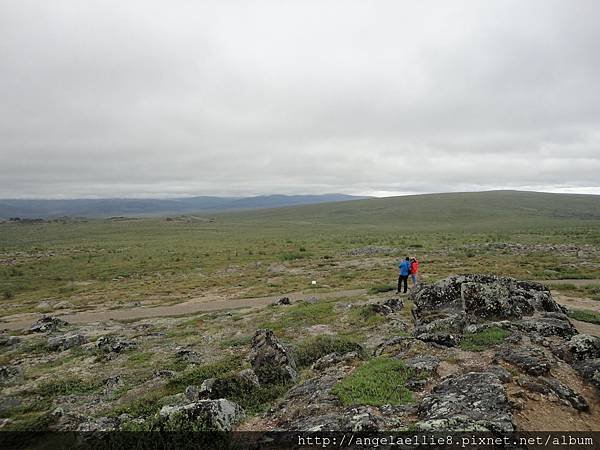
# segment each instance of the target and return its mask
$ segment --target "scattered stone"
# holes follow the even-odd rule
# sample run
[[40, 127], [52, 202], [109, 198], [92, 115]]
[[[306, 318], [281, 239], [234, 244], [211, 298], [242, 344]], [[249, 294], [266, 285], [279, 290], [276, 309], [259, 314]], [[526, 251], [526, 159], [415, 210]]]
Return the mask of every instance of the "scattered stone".
[[114, 375], [116, 376], [112, 376], [105, 380], [104, 385], [104, 390], [103, 388], [104, 395], [111, 395], [121, 387], [125, 384], [124, 383], [120, 375]]
[[153, 373], [155, 377], [160, 378], [171, 378], [175, 376], [176, 374], [176, 372], [171, 370], [166, 370], [162, 369], [164, 370], [158, 370]]
[[386, 306], [391, 309], [392, 312], [398, 312], [402, 310], [404, 306], [404, 302], [402, 299], [396, 298], [392, 298], [387, 300], [382, 305]]
[[51, 304], [50, 303], [46, 301], [41, 301], [43, 302], [38, 303], [36, 307], [38, 309], [49, 309], [51, 308]]
[[412, 349], [416, 349], [422, 352], [432, 349], [429, 345], [415, 338], [406, 336], [397, 336], [393, 338], [378, 344], [373, 352], [373, 356], [389, 355], [401, 357]]
[[107, 353], [120, 353], [124, 351], [137, 348], [137, 345], [132, 341], [128, 340], [114, 337], [115, 336], [101, 336], [96, 342], [96, 346], [101, 350]]
[[254, 387], [259, 387], [260, 383], [258, 377], [254, 371], [253, 369], [245, 369], [241, 371], [236, 374], [238, 379], [246, 384], [256, 386]]
[[287, 429], [294, 430], [312, 432], [347, 431], [364, 432], [370, 431], [373, 432], [381, 430], [381, 420], [367, 407], [354, 407], [341, 412], [301, 417], [294, 420], [288, 425]]
[[177, 347], [175, 350], [177, 357], [181, 359], [190, 364], [200, 364], [203, 362], [200, 354], [188, 348]]
[[90, 418], [78, 426], [76, 431], [85, 432], [103, 432], [114, 431], [118, 430], [119, 424], [119, 419], [115, 417], [100, 417], [98, 418]]
[[530, 375], [534, 375], [536, 376], [548, 374], [551, 366], [550, 362], [542, 350], [531, 347], [525, 347], [523, 348], [509, 348], [505, 349], [498, 354], [499, 357], [508, 362], [518, 367]]
[[283, 346], [269, 329], [258, 329], [252, 340], [252, 366], [261, 384], [277, 383], [296, 382], [298, 378], [295, 361], [290, 350]]
[[160, 428], [166, 431], [199, 431], [203, 430], [226, 431], [230, 431], [235, 424], [240, 422], [245, 417], [243, 409], [237, 404], [226, 399], [219, 399], [215, 400], [202, 400], [182, 406], [164, 406], [159, 412]]
[[17, 366], [9, 366], [0, 366], [0, 384], [6, 384], [22, 380], [23, 376], [23, 372], [21, 368]]
[[318, 298], [315, 296], [309, 296], [304, 300], [305, 302], [310, 304], [314, 304], [318, 302]]
[[37, 321], [29, 327], [29, 333], [43, 333], [55, 331], [62, 326], [68, 325], [68, 322], [61, 319], [49, 316], [44, 316]]
[[589, 411], [589, 405], [587, 401], [579, 394], [567, 386], [563, 385], [558, 380], [542, 377], [539, 379], [559, 398], [565, 402], [569, 404], [574, 408], [580, 411]]
[[577, 361], [573, 363], [573, 367], [577, 370], [582, 377], [590, 382], [595, 385], [598, 390], [600, 390], [600, 358], [588, 359], [590, 360]]
[[0, 396], [0, 415], [10, 415], [10, 412], [16, 408], [18, 408], [22, 403], [21, 399], [17, 397], [9, 396]]
[[216, 381], [216, 378], [210, 378], [203, 381], [199, 389], [198, 396], [205, 399], [211, 397], [213, 393], [213, 387]]
[[553, 394], [557, 397], [564, 403], [580, 411], [589, 411], [589, 404], [582, 396], [567, 386], [554, 379], [543, 377], [539, 377], [534, 379], [529, 377], [525, 377], [517, 379], [517, 384], [522, 387], [532, 392], [535, 392], [544, 395]]
[[368, 247], [356, 248], [348, 251], [343, 255], [350, 256], [366, 256], [387, 255], [399, 253], [400, 249], [391, 247], [379, 246], [366, 246]]
[[276, 305], [290, 305], [291, 303], [290, 299], [287, 297], [281, 297], [276, 303]]
[[600, 338], [594, 336], [583, 334], [579, 334], [572, 337], [567, 344], [568, 347], [574, 359], [579, 361], [597, 358], [600, 358]]
[[13, 349], [17, 347], [20, 342], [21, 341], [19, 337], [5, 334], [0, 334], [0, 348], [2, 348]]
[[54, 305], [54, 309], [73, 309], [74, 307], [75, 306], [71, 303], [67, 301], [60, 301]]
[[187, 386], [184, 392], [185, 398], [190, 401], [196, 401], [200, 399], [200, 392], [197, 386], [193, 385], [188, 385], [190, 386]]
[[486, 371], [494, 374], [499, 378], [502, 383], [509, 383], [511, 382], [513, 377], [512, 376], [510, 372], [501, 366], [499, 365], [490, 365], [486, 370]]
[[88, 342], [87, 337], [81, 334], [77, 333], [71, 333], [60, 336], [51, 337], [48, 339], [47, 346], [49, 350], [54, 351], [63, 351], [75, 347], [80, 346]]
[[425, 387], [427, 385], [428, 381], [427, 379], [413, 379], [406, 382], [406, 386], [409, 390], [417, 392], [422, 391]]
[[419, 415], [422, 420], [415, 425], [418, 431], [487, 431], [497, 433], [509, 433], [515, 430], [511, 412], [505, 388], [495, 374], [482, 372], [471, 372], [449, 378], [433, 388], [432, 393], [425, 397], [419, 406]]
[[278, 274], [283, 273], [287, 271], [287, 268], [284, 266], [280, 264], [273, 263], [267, 268], [267, 272], [275, 274]]
[[410, 358], [403, 361], [406, 367], [413, 370], [418, 374], [422, 374], [425, 373], [431, 375], [436, 374], [437, 369], [440, 363], [439, 358], [429, 355], [423, 355]]

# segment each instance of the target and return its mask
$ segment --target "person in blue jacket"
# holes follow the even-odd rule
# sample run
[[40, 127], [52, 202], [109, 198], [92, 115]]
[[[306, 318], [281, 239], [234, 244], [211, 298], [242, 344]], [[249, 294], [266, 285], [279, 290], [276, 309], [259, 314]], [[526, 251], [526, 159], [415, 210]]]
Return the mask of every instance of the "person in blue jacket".
[[410, 260], [407, 256], [403, 261], [399, 263], [399, 275], [397, 291], [396, 293], [400, 293], [402, 284], [403, 286], [403, 293], [407, 293], [407, 281], [410, 274]]

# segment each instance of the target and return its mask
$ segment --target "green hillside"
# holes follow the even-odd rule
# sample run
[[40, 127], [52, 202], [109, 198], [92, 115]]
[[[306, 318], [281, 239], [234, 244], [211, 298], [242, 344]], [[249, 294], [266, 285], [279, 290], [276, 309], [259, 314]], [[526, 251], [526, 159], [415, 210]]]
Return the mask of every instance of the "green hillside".
[[382, 226], [410, 226], [430, 229], [464, 227], [468, 229], [495, 227], [506, 227], [566, 225], [592, 225], [600, 222], [600, 196], [594, 195], [560, 194], [516, 191], [490, 191], [485, 192], [435, 194], [416, 195], [352, 201], [343, 203], [312, 205], [237, 213], [223, 214], [218, 217], [227, 220], [250, 222], [332, 224], [348, 224]]

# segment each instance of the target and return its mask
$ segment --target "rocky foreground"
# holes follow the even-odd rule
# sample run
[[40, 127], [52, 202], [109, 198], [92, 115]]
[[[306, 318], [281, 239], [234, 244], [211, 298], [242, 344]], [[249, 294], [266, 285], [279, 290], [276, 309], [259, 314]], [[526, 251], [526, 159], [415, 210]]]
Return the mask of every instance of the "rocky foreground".
[[[542, 284], [484, 275], [453, 276], [431, 285], [422, 285], [410, 295], [412, 324], [403, 313], [407, 307], [400, 298], [361, 304], [364, 317], [379, 317], [365, 342], [347, 342], [333, 351], [310, 358], [285, 343], [270, 329], [258, 328], [246, 348], [239, 347], [243, 363], [222, 373], [195, 372], [195, 378], [185, 378], [171, 370], [158, 370], [146, 386], [169, 386], [169, 379], [195, 381], [185, 386], [180, 383], [166, 396], [157, 400], [158, 408], [122, 410], [99, 416], [89, 404], [84, 412], [70, 407], [68, 401], [55, 402], [46, 422], [48, 429], [89, 431], [106, 430], [260, 430], [361, 431], [391, 430], [511, 432], [521, 430], [600, 430], [600, 338], [579, 334], [547, 288]], [[103, 335], [94, 340], [79, 331], [60, 332], [68, 324], [48, 316], [30, 327], [29, 334], [47, 336], [46, 348], [52, 352], [68, 352], [76, 347], [111, 360], [136, 351], [138, 338]], [[0, 366], [0, 380], [15, 393], [25, 376], [21, 363]], [[103, 380], [103, 393], [93, 397], [99, 403], [124, 387], [119, 375]], [[191, 348], [175, 348], [176, 357], [191, 365], [200, 364], [203, 356]], [[14, 350], [27, 338], [2, 334], [0, 344], [5, 351]], [[1, 407], [10, 411], [10, 401], [20, 402], [18, 395], [6, 396]], [[273, 309], [294, 307], [285, 297]], [[394, 396], [379, 391], [379, 386], [393, 386]], [[270, 399], [265, 407], [253, 407], [264, 399]], [[377, 339], [379, 326], [385, 338]], [[3, 421], [10, 430], [11, 418]], [[319, 302], [312, 297], [307, 303]]]

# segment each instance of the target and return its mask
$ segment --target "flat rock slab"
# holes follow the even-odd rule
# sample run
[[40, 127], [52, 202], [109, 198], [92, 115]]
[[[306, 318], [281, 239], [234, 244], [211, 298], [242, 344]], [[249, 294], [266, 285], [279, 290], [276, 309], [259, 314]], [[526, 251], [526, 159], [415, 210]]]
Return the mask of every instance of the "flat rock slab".
[[433, 389], [430, 395], [426, 396], [419, 406], [419, 415], [422, 420], [415, 425], [419, 431], [485, 431], [499, 433], [506, 433], [513, 432], [515, 428], [506, 391], [502, 383], [496, 374], [487, 372], [471, 372], [448, 378]]
[[522, 348], [506, 348], [497, 355], [504, 360], [516, 366], [528, 374], [536, 376], [545, 375], [549, 373], [551, 367], [551, 363], [542, 350], [537, 348], [529, 347]]

